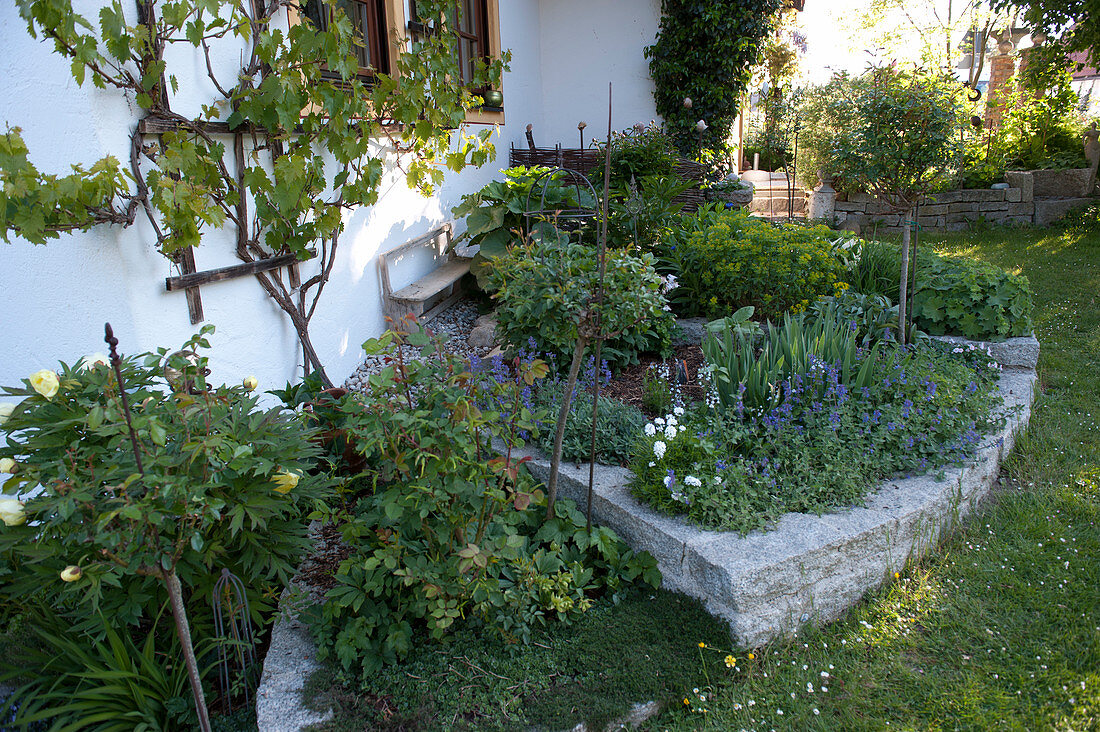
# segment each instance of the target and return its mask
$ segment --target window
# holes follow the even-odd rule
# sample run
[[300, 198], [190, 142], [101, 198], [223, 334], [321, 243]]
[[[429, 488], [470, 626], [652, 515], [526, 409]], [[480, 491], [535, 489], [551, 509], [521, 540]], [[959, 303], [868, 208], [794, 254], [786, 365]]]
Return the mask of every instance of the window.
[[331, 8], [321, 0], [307, 0], [303, 8], [303, 13], [314, 25], [323, 30], [327, 30], [329, 23], [329, 12], [342, 12], [349, 18], [357, 36], [361, 39], [362, 44], [356, 48], [360, 77], [371, 78], [376, 72], [391, 73], [390, 56], [390, 44], [387, 31], [387, 0], [336, 0], [335, 8]]
[[[463, 83], [468, 86], [473, 82], [474, 74], [478, 61], [487, 61], [493, 53], [490, 41], [490, 17], [488, 0], [458, 0], [448, 15], [446, 22], [448, 28], [452, 28], [457, 38], [456, 51], [457, 59]], [[424, 25], [417, 14], [416, 0], [410, 0], [410, 30], [421, 33], [431, 32], [431, 26]]]

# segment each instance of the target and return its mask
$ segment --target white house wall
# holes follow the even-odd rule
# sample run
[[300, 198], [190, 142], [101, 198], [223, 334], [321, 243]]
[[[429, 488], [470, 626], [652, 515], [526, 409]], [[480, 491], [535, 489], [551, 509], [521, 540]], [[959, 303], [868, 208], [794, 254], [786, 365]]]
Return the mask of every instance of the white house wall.
[[[178, 273], [153, 247], [154, 237], [139, 213], [138, 223], [128, 228], [102, 226], [36, 247], [18, 239], [0, 246], [0, 312], [3, 318], [5, 342], [0, 352], [0, 385], [15, 385], [33, 371], [104, 349], [103, 322], [110, 321], [127, 353], [178, 346], [199, 328], [190, 323], [184, 293], [164, 291], [164, 278]], [[377, 265], [378, 253], [393, 248], [451, 218], [450, 210], [464, 194], [482, 187], [506, 164], [509, 142], [523, 143], [526, 123], [542, 124], [544, 106], [540, 46], [540, 8], [537, 0], [500, 0], [501, 43], [512, 51], [511, 71], [505, 75], [503, 87], [507, 123], [495, 138], [499, 161], [449, 177], [435, 196], [427, 199], [408, 189], [398, 171], [393, 171], [377, 205], [351, 214], [341, 241], [340, 254], [310, 329], [313, 341], [331, 377], [339, 382], [360, 362], [360, 342], [384, 330]], [[65, 60], [52, 52], [52, 43], [31, 38], [12, 3], [0, 3], [0, 123], [21, 127], [34, 164], [43, 172], [64, 174], [77, 162], [87, 165], [108, 154], [127, 160], [130, 134], [140, 111], [116, 92], [75, 85]], [[200, 288], [206, 321], [217, 326], [210, 359], [216, 381], [235, 382], [252, 373], [258, 377], [263, 388], [276, 388], [300, 376], [302, 359], [295, 334], [287, 319], [251, 276]], [[194, 254], [199, 271], [235, 263], [232, 229], [208, 232]], [[180, 73], [180, 90], [171, 100], [175, 110], [193, 112], [205, 97], [206, 75], [196, 57]], [[429, 257], [411, 257], [399, 263], [394, 274], [395, 287], [415, 279], [432, 267]], [[76, 1], [76, 10], [93, 20], [106, 0]], [[239, 60], [231, 48], [222, 59], [231, 64]], [[563, 99], [557, 89], [550, 97]]]
[[653, 95], [654, 87], [642, 49], [654, 43], [660, 21], [660, 0], [541, 0], [539, 4], [544, 115], [543, 124], [534, 128], [538, 146], [551, 146], [558, 143], [571, 148], [579, 143], [577, 122], [586, 121], [585, 144], [594, 138], [606, 138], [608, 82], [613, 84], [612, 129], [619, 130], [657, 118]]

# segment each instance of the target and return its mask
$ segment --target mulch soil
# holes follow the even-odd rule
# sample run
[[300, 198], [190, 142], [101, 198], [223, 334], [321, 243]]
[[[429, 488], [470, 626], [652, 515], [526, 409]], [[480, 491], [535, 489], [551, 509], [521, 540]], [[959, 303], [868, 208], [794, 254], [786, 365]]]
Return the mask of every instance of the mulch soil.
[[685, 401], [702, 401], [704, 394], [698, 378], [699, 369], [704, 363], [704, 358], [701, 350], [698, 346], [682, 345], [674, 348], [674, 355], [666, 360], [654, 355], [643, 355], [638, 363], [623, 369], [611, 379], [610, 383], [601, 387], [601, 394], [635, 406], [651, 417], [663, 416], [651, 413], [643, 407], [644, 383], [645, 375], [650, 368], [665, 363], [670, 367], [669, 373], [674, 375], [679, 373], [682, 379], [686, 376], [686, 382], [681, 384], [681, 390]]

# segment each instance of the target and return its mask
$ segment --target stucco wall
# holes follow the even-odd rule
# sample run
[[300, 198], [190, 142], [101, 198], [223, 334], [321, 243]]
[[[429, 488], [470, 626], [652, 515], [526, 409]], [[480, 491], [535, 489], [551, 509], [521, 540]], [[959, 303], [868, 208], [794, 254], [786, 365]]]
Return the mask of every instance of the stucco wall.
[[544, 117], [541, 127], [534, 119], [537, 145], [575, 147], [579, 142], [577, 123], [586, 121], [585, 141], [606, 137], [608, 82], [613, 84], [612, 127], [618, 131], [639, 122], [646, 123], [657, 117], [653, 97], [654, 85], [649, 75], [648, 62], [643, 56], [643, 49], [654, 42], [660, 21], [660, 0], [541, 0], [540, 5], [541, 46]]
[[[199, 327], [190, 324], [184, 294], [164, 291], [164, 277], [176, 274], [168, 261], [153, 249], [151, 232], [140, 216], [137, 224], [126, 229], [102, 226], [36, 247], [20, 240], [0, 245], [0, 311], [3, 315], [5, 346], [0, 351], [0, 384], [13, 385], [35, 370], [103, 349], [103, 322], [111, 321], [125, 351], [131, 353], [180, 344]], [[500, 163], [452, 175], [433, 198], [425, 198], [407, 188], [399, 172], [392, 170], [378, 204], [349, 216], [338, 260], [311, 327], [311, 336], [332, 379], [339, 382], [359, 364], [362, 341], [383, 331], [377, 256], [451, 217], [450, 209], [465, 194], [487, 183], [506, 162], [509, 142], [522, 143], [527, 122], [541, 123], [543, 110], [538, 0], [506, 0], [500, 3], [502, 45], [513, 49], [512, 68], [503, 83], [507, 124], [496, 139]], [[130, 131], [138, 119], [138, 108], [114, 91], [76, 86], [63, 59], [52, 52], [52, 44], [30, 38], [12, 3], [0, 3], [0, 122], [21, 127], [34, 164], [43, 172], [66, 174], [71, 163], [90, 164], [108, 153], [124, 160], [128, 157]], [[292, 326], [252, 277], [205, 286], [201, 290], [205, 320], [217, 326], [210, 355], [215, 379], [230, 383], [255, 373], [263, 389], [279, 387], [300, 375], [302, 358]], [[196, 58], [182, 57], [179, 92], [172, 100], [173, 108], [184, 113], [199, 108], [207, 82]], [[229, 230], [207, 234], [195, 253], [199, 271], [236, 263]], [[411, 281], [433, 266], [428, 258], [414, 256], [400, 262], [394, 275], [395, 287]], [[84, 0], [73, 5], [92, 20], [105, 0]], [[223, 49], [219, 59], [229, 65], [239, 61], [236, 49]]]

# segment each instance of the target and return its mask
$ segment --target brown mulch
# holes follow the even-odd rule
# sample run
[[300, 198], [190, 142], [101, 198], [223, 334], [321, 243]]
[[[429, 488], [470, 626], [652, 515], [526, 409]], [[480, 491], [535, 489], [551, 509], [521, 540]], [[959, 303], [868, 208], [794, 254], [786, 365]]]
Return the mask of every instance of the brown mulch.
[[300, 579], [315, 590], [324, 593], [336, 586], [335, 576], [340, 563], [350, 555], [352, 548], [343, 542], [338, 527], [331, 525], [323, 525], [311, 553], [301, 567]]
[[[637, 407], [651, 417], [662, 416], [650, 413], [643, 406], [644, 382], [645, 374], [651, 366], [668, 363], [670, 367], [670, 374], [686, 373], [687, 381], [680, 386], [685, 401], [701, 401], [704, 395], [698, 379], [698, 371], [705, 361], [701, 350], [698, 346], [682, 345], [674, 348], [674, 354], [671, 358], [663, 360], [655, 355], [642, 355], [639, 363], [625, 368], [612, 378], [611, 382], [600, 389], [602, 395], [619, 400]], [[677, 369], [676, 362], [681, 362], [682, 368]]]

